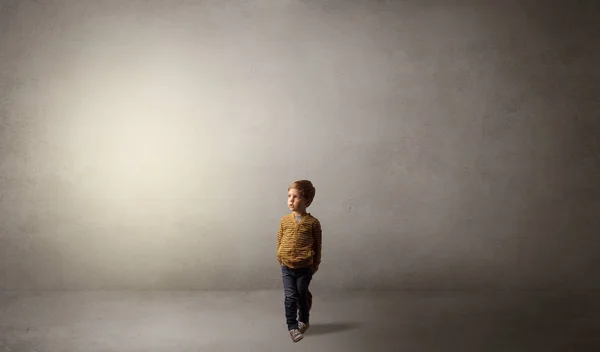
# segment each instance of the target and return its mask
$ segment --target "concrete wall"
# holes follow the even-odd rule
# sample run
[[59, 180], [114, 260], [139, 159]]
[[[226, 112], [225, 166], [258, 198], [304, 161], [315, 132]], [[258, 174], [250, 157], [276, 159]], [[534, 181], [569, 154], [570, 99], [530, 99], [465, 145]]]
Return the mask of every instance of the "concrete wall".
[[463, 289], [490, 288], [597, 289], [600, 216], [599, 49], [598, 2], [468, 1], [73, 1], [2, 1], [0, 16], [0, 289], [257, 289], [282, 287], [275, 255], [278, 220], [286, 213], [287, 186], [296, 179], [312, 179], [318, 192], [309, 211], [323, 223], [323, 263], [313, 282], [314, 289]]

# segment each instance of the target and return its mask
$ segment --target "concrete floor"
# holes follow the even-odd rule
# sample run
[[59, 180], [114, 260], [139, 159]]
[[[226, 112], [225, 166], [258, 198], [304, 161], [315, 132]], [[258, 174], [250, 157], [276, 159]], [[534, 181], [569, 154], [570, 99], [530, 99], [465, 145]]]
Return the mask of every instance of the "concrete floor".
[[5, 291], [0, 293], [0, 352], [40, 351], [128, 351], [352, 351], [560, 351], [600, 351], [600, 305], [598, 292], [539, 291], [533, 292], [496, 291], [490, 292], [428, 291], [315, 293], [311, 328], [302, 341], [294, 345], [286, 330], [283, 309], [283, 293], [278, 291], [233, 292], [154, 291]]

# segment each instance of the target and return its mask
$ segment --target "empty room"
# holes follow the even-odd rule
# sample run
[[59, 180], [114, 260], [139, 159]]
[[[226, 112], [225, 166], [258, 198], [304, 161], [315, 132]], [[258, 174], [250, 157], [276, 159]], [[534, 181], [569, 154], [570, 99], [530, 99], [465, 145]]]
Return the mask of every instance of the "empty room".
[[0, 352], [354, 351], [461, 352], [600, 351], [600, 64], [600, 1], [473, 0], [0, 0]]

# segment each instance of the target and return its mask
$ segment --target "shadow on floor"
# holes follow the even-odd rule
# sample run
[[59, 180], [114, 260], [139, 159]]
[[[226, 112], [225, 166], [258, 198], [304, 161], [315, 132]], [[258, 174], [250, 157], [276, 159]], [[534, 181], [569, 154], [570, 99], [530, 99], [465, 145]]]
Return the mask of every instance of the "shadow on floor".
[[352, 323], [318, 323], [310, 325], [310, 329], [307, 331], [307, 335], [319, 335], [339, 332], [354, 329], [358, 327], [358, 324]]

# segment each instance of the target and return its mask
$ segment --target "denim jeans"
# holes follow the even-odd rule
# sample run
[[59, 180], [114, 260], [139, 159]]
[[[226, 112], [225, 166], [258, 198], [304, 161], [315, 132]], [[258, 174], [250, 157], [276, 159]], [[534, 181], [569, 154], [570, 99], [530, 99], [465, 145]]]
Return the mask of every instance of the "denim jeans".
[[297, 311], [299, 308], [299, 320], [305, 323], [309, 323], [309, 293], [308, 288], [313, 275], [312, 268], [310, 267], [298, 268], [294, 269], [283, 265], [281, 266], [285, 298], [285, 308], [286, 322], [289, 330], [298, 328]]

